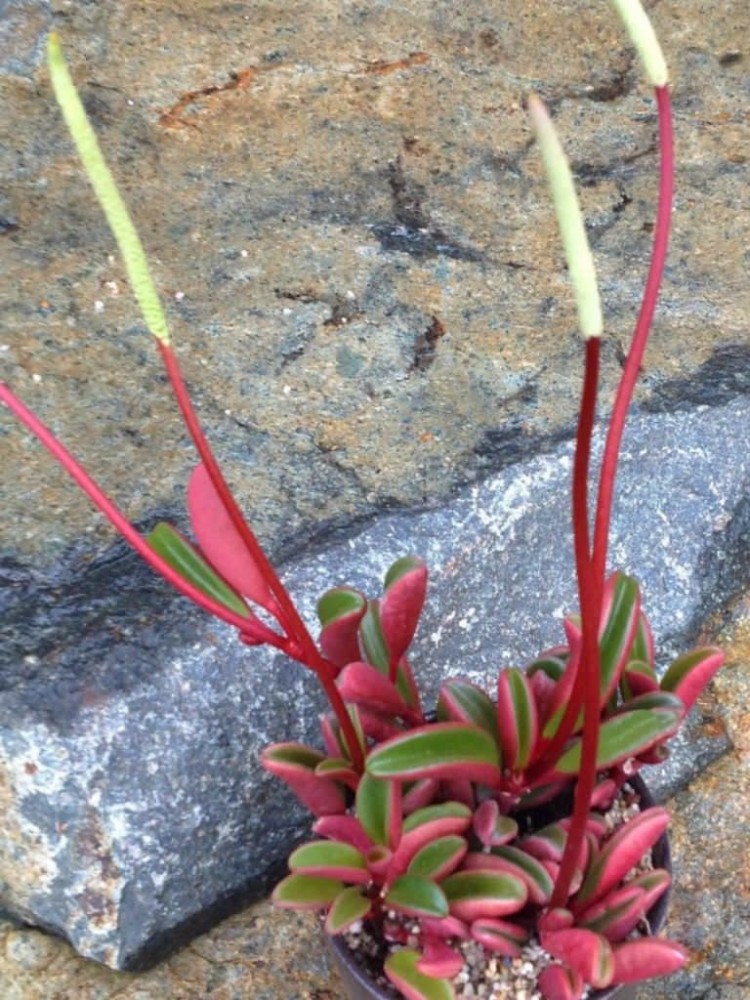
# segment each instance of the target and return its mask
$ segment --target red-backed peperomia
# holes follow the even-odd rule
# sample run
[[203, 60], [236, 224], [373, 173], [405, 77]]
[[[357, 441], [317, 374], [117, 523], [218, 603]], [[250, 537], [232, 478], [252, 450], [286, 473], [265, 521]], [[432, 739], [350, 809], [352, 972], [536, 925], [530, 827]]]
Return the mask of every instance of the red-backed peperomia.
[[542, 653], [525, 669], [503, 669], [491, 693], [458, 676], [443, 682], [434, 718], [425, 715], [407, 655], [425, 599], [428, 572], [421, 560], [407, 556], [390, 567], [380, 600], [343, 586], [325, 593], [318, 608], [322, 629], [317, 644], [244, 519], [201, 430], [172, 348], [165, 318], [140, 242], [105, 162], [65, 65], [57, 38], [50, 36], [49, 61], [53, 86], [79, 154], [118, 243], [136, 299], [160, 350], [177, 403], [201, 459], [190, 479], [187, 502], [197, 546], [163, 523], [143, 538], [74, 458], [5, 383], [0, 383], [0, 400], [41, 441], [144, 560], [187, 598], [238, 630], [242, 643], [272, 645], [317, 674], [332, 709], [322, 720], [323, 751], [293, 742], [273, 745], [263, 753], [263, 766], [285, 782], [314, 815], [315, 839], [290, 855], [290, 873], [273, 894], [278, 905], [325, 912], [327, 932], [337, 935], [363, 923], [386, 945], [383, 963], [387, 977], [407, 1000], [449, 1000], [469, 941], [488, 954], [515, 958], [531, 939], [543, 948], [536, 987], [545, 1000], [577, 1000], [588, 986], [596, 989], [672, 972], [687, 958], [681, 946], [649, 934], [643, 918], [669, 887], [669, 874], [644, 862], [669, 823], [663, 807], [640, 808], [627, 781], [642, 767], [665, 759], [667, 742], [724, 659], [721, 651], [707, 646], [680, 656], [658, 680], [652, 637], [635, 579], [620, 572], [606, 577], [608, 535], [620, 441], [652, 320], [666, 255], [671, 211], [673, 163], [667, 66], [639, 0], [614, 0], [655, 89], [659, 118], [661, 172], [652, 256], [640, 312], [608, 427], [590, 533], [588, 490], [602, 320], [594, 268], [569, 169], [548, 115], [538, 97], [529, 97], [529, 111], [550, 182], [585, 341], [585, 370], [574, 463], [572, 513], [580, 615], [565, 620], [566, 643]]

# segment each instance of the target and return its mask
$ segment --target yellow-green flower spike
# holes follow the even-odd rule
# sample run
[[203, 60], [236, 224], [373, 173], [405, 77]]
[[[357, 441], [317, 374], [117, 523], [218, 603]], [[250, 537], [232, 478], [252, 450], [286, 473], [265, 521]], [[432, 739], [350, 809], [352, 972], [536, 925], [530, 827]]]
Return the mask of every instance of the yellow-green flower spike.
[[129, 281], [148, 329], [163, 344], [170, 343], [166, 319], [156, 288], [152, 279], [144, 250], [132, 220], [104, 158], [93, 130], [65, 62], [59, 37], [51, 32], [48, 43], [48, 63], [54, 92], [67, 126], [86, 172], [122, 255]]
[[528, 108], [531, 121], [540, 149], [550, 187], [578, 312], [580, 329], [584, 340], [601, 336], [603, 324], [600, 298], [594, 263], [584, 225], [583, 219], [568, 162], [552, 122], [541, 99], [534, 94], [528, 98]]
[[612, 0], [630, 36], [631, 40], [639, 55], [650, 83], [655, 87], [667, 86], [668, 80], [668, 72], [662, 49], [650, 20], [639, 0]]

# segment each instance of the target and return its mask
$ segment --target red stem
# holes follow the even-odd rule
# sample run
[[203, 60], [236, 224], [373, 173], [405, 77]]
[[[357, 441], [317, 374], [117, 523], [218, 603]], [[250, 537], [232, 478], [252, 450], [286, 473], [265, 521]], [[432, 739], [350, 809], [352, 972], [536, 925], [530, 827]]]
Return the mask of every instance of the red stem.
[[152, 549], [147, 542], [51, 431], [13, 392], [4, 382], [0, 382], [0, 399], [21, 422], [34, 434], [123, 537], [137, 552], [141, 558], [178, 591], [213, 615], [240, 630], [242, 634], [256, 641], [271, 644], [286, 652], [289, 642], [275, 633], [257, 619], [244, 618], [214, 601], [187, 581]]
[[650, 266], [642, 303], [624, 370], [617, 392], [609, 425], [601, 467], [594, 537], [593, 562], [593, 573], [596, 579], [605, 579], [609, 530], [619, 454], [625, 424], [649, 335], [663, 275], [669, 239], [674, 185], [674, 144], [669, 89], [665, 86], [655, 89], [659, 121], [659, 141], [661, 157], [659, 195]]
[[320, 653], [288, 593], [242, 514], [225, 480], [201, 427], [183, 379], [177, 358], [170, 346], [159, 341], [158, 345], [177, 402], [186, 426], [198, 453], [225, 508], [253, 560], [260, 570], [280, 609], [280, 614], [276, 616], [296, 648], [289, 656], [316, 672], [338, 721], [351, 754], [355, 769], [361, 772], [364, 768], [364, 758], [354, 725], [339, 692], [334, 683], [338, 669]]
[[576, 560], [582, 616], [582, 657], [575, 688], [584, 687], [584, 725], [579, 776], [575, 792], [574, 811], [563, 857], [550, 904], [552, 908], [566, 905], [575, 866], [585, 837], [585, 825], [596, 777], [596, 761], [600, 723], [600, 658], [598, 628], [603, 597], [608, 540], [618, 459], [626, 419], [649, 335], [663, 275], [669, 238], [674, 178], [673, 132], [668, 86], [655, 88], [659, 119], [660, 163], [659, 195], [651, 259], [642, 303], [625, 367], [617, 392], [609, 425], [601, 467], [596, 510], [593, 550], [590, 559], [583, 557], [583, 524], [579, 506], [582, 487], [574, 485], [574, 533], [576, 537]]

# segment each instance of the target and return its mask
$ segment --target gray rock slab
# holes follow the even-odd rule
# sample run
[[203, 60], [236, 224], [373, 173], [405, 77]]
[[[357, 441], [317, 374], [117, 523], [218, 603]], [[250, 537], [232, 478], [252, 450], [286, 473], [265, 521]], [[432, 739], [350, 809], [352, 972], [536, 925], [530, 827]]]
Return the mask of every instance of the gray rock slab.
[[[0, 851], [0, 880], [4, 904], [13, 914], [66, 935], [80, 952], [119, 968], [138, 967], [268, 886], [307, 823], [289, 796], [258, 769], [257, 754], [269, 741], [292, 738], [315, 742], [320, 698], [312, 678], [284, 659], [241, 647], [226, 629], [168, 597], [135, 561], [118, 549], [92, 564], [80, 563], [75, 589], [21, 577], [4, 590], [6, 631], [0, 700], [0, 751], [3, 827]], [[407, 552], [422, 553], [433, 570], [429, 600], [412, 661], [430, 702], [443, 675], [464, 674], [492, 685], [499, 665], [528, 662], [539, 650], [561, 639], [561, 615], [574, 607], [569, 520], [570, 443], [509, 468], [434, 510], [380, 519], [362, 532], [287, 566], [284, 579], [311, 623], [314, 600], [331, 584], [346, 582], [373, 592], [391, 560]], [[740, 398], [722, 407], [636, 416], [626, 436], [612, 544], [612, 562], [640, 577], [663, 664], [750, 583], [749, 454], [716, 444], [745, 439], [750, 403]], [[661, 794], [679, 787], [729, 746], [724, 731], [699, 717], [656, 782]]]

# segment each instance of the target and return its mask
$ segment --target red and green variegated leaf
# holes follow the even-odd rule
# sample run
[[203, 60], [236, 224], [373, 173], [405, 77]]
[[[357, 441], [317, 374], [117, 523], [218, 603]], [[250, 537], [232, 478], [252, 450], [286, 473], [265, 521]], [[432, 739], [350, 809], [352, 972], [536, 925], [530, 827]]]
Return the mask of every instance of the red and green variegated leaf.
[[441, 918], [447, 916], [449, 912], [448, 903], [443, 891], [434, 880], [413, 874], [405, 874], [396, 879], [387, 891], [384, 900], [385, 905], [410, 916], [426, 916], [436, 918]]
[[367, 609], [367, 599], [359, 592], [349, 587], [338, 587], [327, 591], [320, 599], [317, 606], [318, 617], [322, 627], [319, 639], [320, 645], [327, 658], [340, 668], [360, 658], [358, 632], [360, 623]]
[[541, 672], [554, 682], [558, 682], [564, 673], [569, 653], [568, 647], [560, 646], [549, 649], [539, 655], [528, 667], [526, 672], [530, 679], [536, 674]]
[[689, 958], [688, 952], [679, 944], [670, 940], [644, 937], [639, 939], [618, 944], [614, 949], [614, 959], [613, 982], [620, 984], [640, 981], [647, 978], [668, 975], [684, 967]]
[[473, 818], [473, 828], [476, 835], [483, 844], [488, 847], [499, 846], [508, 843], [518, 835], [518, 824], [509, 816], [501, 814], [498, 803], [493, 799], [487, 799], [475, 810]]
[[655, 650], [653, 636], [650, 624], [644, 612], [641, 610], [638, 617], [638, 621], [631, 651], [631, 659], [641, 661], [649, 665], [653, 669], [655, 661]]
[[502, 846], [493, 849], [489, 852], [474, 852], [466, 856], [463, 867], [468, 870], [484, 870], [505, 872], [518, 878], [526, 884], [529, 901], [539, 905], [544, 905], [549, 902], [554, 886], [552, 879], [542, 863], [523, 850], [516, 847]]
[[398, 663], [406, 652], [414, 636], [425, 598], [427, 583], [427, 568], [422, 560], [408, 555], [396, 561], [389, 569], [386, 575], [384, 585], [384, 593], [380, 603], [380, 618], [382, 631], [389, 651], [391, 663]]
[[353, 790], [356, 790], [360, 776], [353, 769], [350, 761], [343, 758], [339, 758], [327, 757], [316, 766], [315, 771], [316, 776], [342, 782]]
[[249, 619], [254, 617], [243, 599], [212, 567], [195, 547], [169, 524], [160, 521], [146, 537], [146, 541], [152, 550], [159, 555], [181, 576], [204, 594], [235, 613]]
[[402, 819], [400, 806], [401, 796], [400, 786], [397, 782], [379, 779], [365, 773], [361, 778], [356, 794], [355, 813], [363, 828], [374, 844], [391, 847], [400, 840]]
[[567, 833], [560, 823], [556, 822], [540, 829], [532, 834], [525, 836], [520, 843], [521, 848], [531, 856], [540, 860], [550, 860], [559, 863], [562, 859], [567, 839]]
[[538, 978], [538, 986], [544, 1000], [580, 1000], [584, 989], [584, 981], [578, 972], [561, 965], [553, 964], [543, 969]]
[[[600, 729], [597, 759], [597, 769], [601, 770], [640, 754], [672, 735], [679, 726], [681, 716], [675, 708], [662, 710], [629, 710], [605, 720]], [[573, 775], [579, 772], [581, 753], [581, 738], [576, 738], [555, 765], [554, 772], [559, 775]]]
[[478, 870], [461, 870], [446, 878], [441, 885], [449, 904], [451, 914], [470, 923], [485, 917], [499, 917], [514, 913], [521, 909], [526, 902], [528, 894], [525, 883], [517, 877], [501, 872]]
[[583, 912], [578, 921], [580, 925], [602, 934], [612, 942], [623, 941], [655, 903], [667, 890], [671, 882], [670, 874], [661, 868], [646, 872], [626, 884], [614, 890], [592, 907]]
[[424, 779], [407, 785], [404, 790], [402, 806], [403, 815], [407, 816], [412, 813], [431, 804], [436, 797], [440, 784], [436, 779]]
[[192, 528], [201, 550], [211, 564], [218, 572], [236, 591], [273, 614], [277, 614], [277, 603], [270, 590], [262, 569], [257, 563], [234, 524], [203, 463], [198, 463], [190, 478], [187, 493], [187, 504]]
[[468, 925], [454, 917], [450, 915], [446, 917], [438, 919], [430, 918], [421, 918], [420, 923], [423, 932], [429, 937], [439, 937], [445, 939], [452, 938], [458, 940], [469, 940], [471, 936]]
[[553, 956], [581, 975], [584, 980], [596, 989], [603, 989], [612, 983], [614, 972], [614, 960], [611, 945], [605, 938], [589, 930], [578, 928], [571, 928], [541, 933], [541, 946]]
[[663, 690], [674, 693], [683, 702], [685, 714], [689, 711], [697, 698], [724, 662], [725, 654], [717, 647], [705, 647], [695, 649], [678, 657], [670, 666], [662, 679], [661, 686]]
[[367, 896], [363, 895], [359, 886], [350, 886], [339, 893], [333, 901], [328, 912], [325, 923], [325, 929], [327, 933], [333, 935], [341, 933], [358, 921], [367, 917], [372, 909], [372, 902]]
[[405, 872], [417, 852], [427, 845], [442, 837], [464, 834], [469, 827], [471, 819], [471, 810], [463, 804], [454, 802], [446, 802], [417, 810], [404, 819], [401, 839], [392, 862], [392, 873], [399, 874]]
[[342, 882], [336, 879], [297, 873], [293, 873], [280, 882], [276, 887], [272, 895], [272, 900], [275, 905], [285, 908], [304, 910], [314, 910], [327, 908], [344, 888]]
[[[366, 612], [360, 623], [359, 634], [360, 644], [366, 660], [386, 677], [389, 673], [390, 659], [389, 649], [384, 635], [380, 618], [380, 601], [370, 600]], [[419, 708], [418, 692], [409, 666], [404, 658], [398, 665], [396, 680], [396, 688], [404, 700], [413, 708]]]
[[637, 631], [640, 612], [640, 596], [637, 580], [622, 573], [615, 573], [608, 582], [605, 594], [603, 612], [603, 628], [600, 635], [600, 655], [601, 705], [606, 703], [619, 682], [620, 676], [630, 658], [632, 646]]
[[329, 840], [320, 840], [306, 843], [293, 851], [289, 858], [289, 871], [340, 880], [348, 883], [365, 884], [370, 880], [365, 857], [359, 850], [347, 844]]
[[462, 969], [465, 961], [462, 954], [442, 940], [430, 939], [426, 944], [423, 955], [417, 965], [418, 970], [428, 976], [438, 979], [453, 979]]
[[528, 931], [522, 927], [511, 922], [494, 918], [484, 918], [473, 921], [470, 929], [472, 938], [490, 950], [510, 958], [514, 958], [520, 955], [522, 946], [526, 943], [529, 937]]
[[458, 678], [445, 681], [441, 687], [437, 707], [438, 720], [469, 723], [484, 729], [496, 740], [497, 736], [497, 711], [490, 697], [477, 685], [465, 679]]
[[574, 905], [574, 911], [579, 913], [609, 893], [653, 846], [669, 826], [669, 815], [663, 807], [655, 806], [641, 812], [618, 829], [604, 846], [591, 865]]
[[539, 723], [536, 704], [530, 684], [524, 672], [516, 668], [509, 668], [501, 671], [498, 678], [497, 701], [498, 732], [502, 753], [503, 767], [511, 771], [522, 771], [529, 763], [539, 736]]
[[343, 669], [336, 682], [343, 699], [379, 713], [383, 713], [389, 716], [403, 716], [409, 713], [409, 706], [399, 693], [394, 684], [376, 668], [365, 662], [352, 662]]
[[317, 817], [330, 814], [344, 813], [346, 809], [346, 798], [343, 786], [337, 782], [315, 775], [315, 769], [325, 759], [322, 754], [307, 746], [295, 743], [283, 743], [270, 746], [264, 749], [261, 755], [261, 765], [269, 772], [284, 781], [302, 803]]
[[421, 959], [420, 954], [412, 949], [404, 948], [392, 953], [383, 965], [386, 976], [406, 1000], [454, 1000], [454, 991], [450, 980], [433, 978], [419, 971], [418, 964]]
[[645, 661], [630, 659], [621, 677], [620, 684], [620, 690], [623, 700], [627, 701], [641, 695], [659, 690], [660, 685], [653, 667]]
[[407, 869], [408, 873], [439, 881], [457, 869], [467, 852], [468, 846], [466, 840], [458, 835], [448, 835], [434, 840], [426, 844], [415, 853], [410, 862]]
[[475, 726], [458, 723], [440, 723], [417, 728], [390, 740], [371, 751], [367, 761], [367, 771], [376, 777], [409, 780], [431, 777], [443, 779], [461, 778], [490, 786], [497, 785], [501, 779], [497, 747], [493, 739], [483, 730]]
[[384, 882], [392, 873], [392, 863], [393, 853], [389, 848], [381, 845], [375, 845], [368, 853], [367, 858], [368, 866], [373, 877], [373, 880], [380, 884]]
[[573, 926], [575, 922], [575, 918], [571, 911], [562, 907], [557, 907], [541, 914], [537, 922], [538, 932], [543, 933], [566, 929]]
[[348, 814], [324, 816], [316, 820], [312, 827], [312, 832], [319, 836], [351, 845], [366, 855], [374, 845], [365, 832], [359, 820]]

